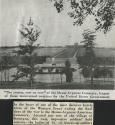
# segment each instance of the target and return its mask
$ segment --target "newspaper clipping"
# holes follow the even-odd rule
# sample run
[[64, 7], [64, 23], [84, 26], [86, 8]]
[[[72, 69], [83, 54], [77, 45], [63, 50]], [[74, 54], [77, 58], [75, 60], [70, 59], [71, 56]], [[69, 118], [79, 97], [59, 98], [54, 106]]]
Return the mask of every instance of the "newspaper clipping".
[[[37, 100], [87, 100], [115, 100], [115, 0], [0, 0], [0, 99]], [[56, 102], [35, 102], [23, 101], [21, 102], [14, 102], [13, 117], [13, 124], [16, 125], [88, 125], [93, 125], [93, 103]]]
[[[78, 94], [81, 93], [80, 96], [74, 95], [74, 98], [79, 99], [111, 99], [111, 100], [115, 99], [114, 93], [115, 91], [115, 35], [114, 36], [115, 30], [115, 15], [114, 17], [115, 9], [115, 0], [47, 0], [9, 0], [0, 0], [0, 58], [0, 93], [2, 93], [0, 98], [17, 98], [17, 97], [21, 99], [25, 97], [32, 96], [39, 98], [39, 89], [42, 93], [42, 90], [49, 90], [44, 92], [47, 96], [49, 92], [49, 94], [58, 95], [52, 98], [61, 98], [58, 94], [63, 94], [61, 90], [67, 91], [64, 93], [68, 94], [67, 98], [72, 98], [69, 95], [70, 91], [78, 90]], [[91, 93], [88, 94], [87, 90], [91, 90]], [[35, 92], [31, 93], [31, 90]], [[51, 91], [55, 89], [55, 92]], [[91, 95], [92, 92], [92, 96], [86, 96]]]
[[14, 102], [13, 111], [13, 125], [49, 125], [93, 125], [93, 103], [84, 103], [66, 102], [30, 102], [26, 101], [22, 102], [18, 101], [20, 102]]

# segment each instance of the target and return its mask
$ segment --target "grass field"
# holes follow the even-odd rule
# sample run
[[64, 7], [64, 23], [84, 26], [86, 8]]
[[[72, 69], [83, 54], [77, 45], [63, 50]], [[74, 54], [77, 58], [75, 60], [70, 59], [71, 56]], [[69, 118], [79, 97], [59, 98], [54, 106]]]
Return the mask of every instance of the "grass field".
[[114, 82], [109, 82], [109, 85], [108, 82], [107, 82], [103, 84], [103, 81], [94, 81], [94, 83], [92, 86], [91, 83], [88, 81], [87, 81], [83, 83], [74, 82], [68, 83], [65, 82], [61, 83], [49, 83], [35, 82], [34, 84], [30, 85], [29, 83], [20, 81], [16, 81], [18, 82], [10, 82], [6, 84], [7, 83], [2, 82], [2, 84], [0, 84], [0, 89], [100, 89], [109, 90], [113, 90], [115, 86], [114, 87]]

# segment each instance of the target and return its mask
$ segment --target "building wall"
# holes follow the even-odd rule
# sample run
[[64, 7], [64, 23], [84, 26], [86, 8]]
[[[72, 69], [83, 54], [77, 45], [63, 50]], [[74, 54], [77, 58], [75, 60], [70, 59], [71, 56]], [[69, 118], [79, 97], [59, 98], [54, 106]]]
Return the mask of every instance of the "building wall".
[[65, 61], [68, 60], [70, 61], [71, 65], [73, 65], [77, 64], [76, 58], [74, 57], [72, 58], [48, 58], [46, 59], [46, 63], [50, 64], [48, 63], [55, 64], [53, 63], [58, 64], [63, 64], [61, 65], [65, 64]]

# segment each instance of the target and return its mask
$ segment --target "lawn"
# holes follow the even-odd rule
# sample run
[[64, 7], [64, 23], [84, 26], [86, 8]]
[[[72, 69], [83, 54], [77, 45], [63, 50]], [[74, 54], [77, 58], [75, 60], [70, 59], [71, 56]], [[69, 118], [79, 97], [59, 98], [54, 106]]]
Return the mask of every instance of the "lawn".
[[79, 83], [75, 82], [69, 83], [63, 82], [62, 84], [60, 83], [41, 83], [43, 82], [36, 83], [38, 82], [34, 83], [31, 87], [29, 83], [20, 81], [16, 81], [18, 82], [12, 83], [10, 82], [6, 84], [7, 83], [4, 83], [0, 84], [0, 89], [100, 89], [109, 90], [113, 90], [114, 88], [114, 82], [104, 82], [103, 84], [103, 81], [94, 81], [94, 83], [92, 86], [91, 83], [87, 81], [83, 83]]

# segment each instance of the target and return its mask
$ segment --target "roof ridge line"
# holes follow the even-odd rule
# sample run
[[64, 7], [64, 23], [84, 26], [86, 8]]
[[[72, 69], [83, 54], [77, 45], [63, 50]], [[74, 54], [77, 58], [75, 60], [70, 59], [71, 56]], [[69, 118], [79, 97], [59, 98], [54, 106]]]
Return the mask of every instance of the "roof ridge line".
[[59, 52], [55, 55], [53, 56], [54, 58], [59, 55], [65, 50], [68, 48], [65, 48]]
[[75, 57], [76, 57], [76, 55], [78, 52], [79, 47], [77, 46], [78, 47], [74, 46], [75, 49], [77, 49], [74, 54], [72, 58]]

